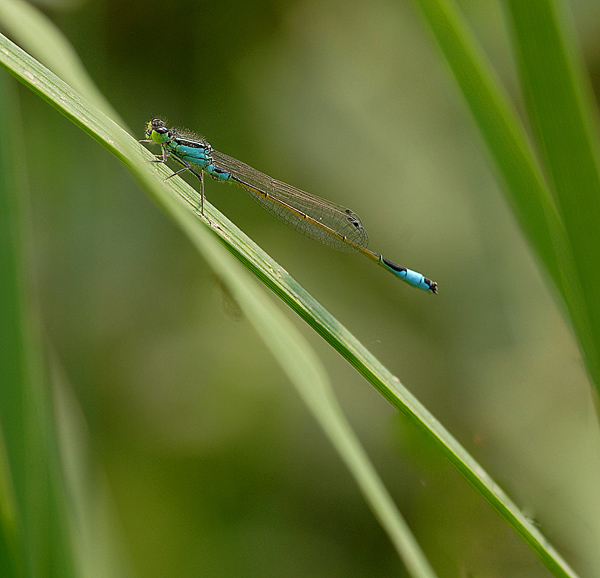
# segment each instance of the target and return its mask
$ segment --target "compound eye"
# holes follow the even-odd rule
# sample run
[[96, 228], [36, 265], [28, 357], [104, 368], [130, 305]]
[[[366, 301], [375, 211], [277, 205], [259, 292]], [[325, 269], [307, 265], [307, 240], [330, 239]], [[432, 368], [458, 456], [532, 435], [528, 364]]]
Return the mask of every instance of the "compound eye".
[[153, 119], [150, 124], [151, 126], [151, 130], [157, 133], [157, 134], [164, 135], [168, 133], [168, 129], [165, 124], [163, 120], [159, 119]]

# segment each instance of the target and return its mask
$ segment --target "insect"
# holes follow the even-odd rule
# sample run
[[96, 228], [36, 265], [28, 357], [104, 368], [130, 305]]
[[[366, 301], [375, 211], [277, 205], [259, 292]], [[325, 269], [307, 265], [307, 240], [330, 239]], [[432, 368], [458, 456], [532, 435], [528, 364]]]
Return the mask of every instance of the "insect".
[[167, 127], [163, 120], [156, 118], [147, 123], [144, 142], [161, 145], [162, 155], [157, 156], [155, 162], [166, 163], [170, 156], [184, 166], [168, 178], [190, 170], [201, 182], [201, 201], [200, 210], [203, 215], [204, 189], [204, 173], [209, 174], [214, 180], [235, 182], [245, 189], [264, 209], [276, 218], [301, 233], [337, 250], [361, 253], [410, 285], [431, 293], [437, 294], [437, 284], [420, 273], [399, 265], [368, 249], [368, 235], [359, 217], [352, 210], [310, 194], [267, 175], [232, 157], [213, 149], [207, 141], [189, 132]]

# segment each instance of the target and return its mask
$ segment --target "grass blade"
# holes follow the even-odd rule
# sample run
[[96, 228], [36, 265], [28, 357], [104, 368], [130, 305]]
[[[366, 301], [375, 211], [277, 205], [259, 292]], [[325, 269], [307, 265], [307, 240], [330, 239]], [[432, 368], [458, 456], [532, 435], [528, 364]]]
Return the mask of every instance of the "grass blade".
[[600, 300], [596, 297], [600, 280], [600, 177], [598, 163], [598, 128], [591, 89], [583, 71], [581, 56], [576, 52], [573, 32], [565, 10], [561, 13], [553, 0], [541, 0], [525, 3], [511, 0], [507, 4], [526, 105], [540, 157], [570, 243], [584, 310], [580, 318], [574, 320], [584, 348], [589, 370], [600, 388]]
[[[597, 343], [590, 325], [588, 299], [583, 287], [588, 281], [579, 275], [586, 272], [575, 256], [578, 249], [571, 244], [571, 235], [566, 231], [562, 215], [559, 211], [519, 118], [491, 67], [453, 2], [449, 0], [417, 0], [447, 60], [501, 177], [506, 185], [503, 190], [524, 233], [563, 299], [594, 382], [600, 385], [600, 372]], [[528, 32], [530, 39], [536, 35], [536, 23]], [[589, 291], [593, 291], [594, 285], [589, 282]]]
[[50, 400], [51, 393], [45, 370], [34, 297], [30, 289], [27, 235], [28, 223], [27, 196], [23, 177], [22, 154], [19, 146], [20, 130], [15, 88], [9, 78], [3, 75], [0, 79], [0, 121], [4, 126], [11, 125], [13, 138], [10, 147], [2, 147], [0, 154], [0, 301], [0, 363], [1, 370], [0, 405], [0, 489], [2, 493], [0, 512], [4, 541], [0, 552], [6, 563], [2, 565], [3, 576], [26, 577], [40, 576], [69, 578], [75, 576], [71, 531], [65, 497], [66, 493], [59, 454], [55, 423]]

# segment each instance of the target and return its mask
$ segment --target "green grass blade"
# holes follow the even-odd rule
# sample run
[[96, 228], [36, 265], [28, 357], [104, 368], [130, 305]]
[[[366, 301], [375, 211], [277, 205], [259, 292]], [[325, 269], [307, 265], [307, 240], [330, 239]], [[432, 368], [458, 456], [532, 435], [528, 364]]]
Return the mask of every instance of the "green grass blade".
[[[0, 318], [0, 365], [2, 372], [0, 379], [0, 453], [0, 519], [2, 523], [2, 567], [10, 578], [24, 575], [22, 541], [22, 512], [17, 495], [15, 473], [10, 469], [18, 466], [19, 460], [15, 461], [15, 448], [23, 443], [23, 432], [19, 424], [26, 418], [19, 403], [14, 404], [21, 396], [28, 382], [24, 352], [23, 330], [21, 316], [22, 309], [21, 286], [21, 244], [17, 225], [20, 221], [14, 184], [11, 180], [10, 164], [13, 160], [6, 155], [6, 146], [0, 150], [0, 263]], [[0, 111], [6, 111], [9, 105], [8, 79], [4, 77], [0, 81]]]
[[506, 185], [503, 190], [525, 235], [563, 298], [590, 372], [596, 384], [600, 384], [596, 342], [589, 326], [587, 300], [582, 287], [571, 241], [528, 139], [522, 124], [493, 70], [453, 2], [449, 0], [417, 0], [447, 60], [501, 177]]
[[[462, 92], [501, 177], [506, 185], [504, 191], [525, 235], [546, 269], [565, 302], [573, 319], [585, 319], [585, 310], [580, 288], [577, 283], [570, 245], [560, 217], [521, 122], [488, 61], [453, 3], [447, 0], [417, 0]], [[585, 350], [590, 346], [586, 336], [578, 335]]]
[[518, 117], [512, 108], [491, 67], [453, 5], [445, 0], [417, 0], [447, 60], [502, 177], [506, 183], [511, 204], [528, 237], [559, 289], [563, 288], [562, 275], [557, 264], [557, 250], [554, 237], [564, 235], [561, 222]]
[[[207, 202], [204, 208], [211, 222], [208, 231], [332, 345], [395, 407], [408, 416], [433, 439], [462, 474], [516, 530], [538, 555], [555, 576], [576, 577], [575, 573], [531, 522], [468, 453], [387, 369], [380, 364], [351, 334], [275, 262]], [[132, 138], [37, 62], [4, 38], [0, 38], [0, 61], [5, 68], [99, 142], [127, 165], [156, 201], [187, 231], [192, 226], [201, 239], [206, 239], [206, 232], [199, 229], [207, 224], [199, 219], [189, 221], [182, 207], [195, 210], [199, 194], [180, 179], [171, 179], [165, 184], [160, 181], [170, 173], [166, 167], [150, 165], [147, 161], [152, 156]], [[235, 298], [247, 305], [252, 298], [243, 293], [244, 282], [230, 285]], [[203, 241], [197, 244], [209, 262], [220, 261], [222, 257], [211, 257], [212, 247]], [[249, 312], [258, 316], [254, 321], [257, 330], [261, 331], [259, 310], [253, 312]], [[286, 369], [289, 375], [296, 375], [299, 369], [291, 365]], [[227, 275], [228, 266], [218, 274]], [[348, 437], [345, 443], [352, 444]]]
[[2, 576], [28, 577], [39, 576], [69, 578], [75, 575], [71, 532], [69, 524], [55, 424], [50, 398], [51, 392], [44, 368], [44, 357], [38, 332], [35, 299], [30, 289], [27, 235], [28, 223], [27, 199], [20, 143], [21, 134], [15, 87], [9, 76], [0, 77], [0, 124], [11, 127], [11, 146], [0, 149], [0, 296], [0, 423], [0, 491], [0, 518], [4, 543], [0, 551], [6, 560], [2, 567]]
[[598, 387], [600, 387], [600, 302], [597, 296], [597, 289], [600, 285], [600, 179], [598, 163], [598, 127], [591, 89], [583, 71], [581, 55], [576, 52], [573, 32], [566, 12], [560, 12], [554, 0], [538, 0], [534, 2], [522, 2], [512, 0], [507, 3], [525, 101], [542, 163], [572, 248], [572, 254], [585, 307], [585, 316], [578, 320], [578, 335], [585, 335], [585, 342], [596, 346], [585, 348], [587, 363]]

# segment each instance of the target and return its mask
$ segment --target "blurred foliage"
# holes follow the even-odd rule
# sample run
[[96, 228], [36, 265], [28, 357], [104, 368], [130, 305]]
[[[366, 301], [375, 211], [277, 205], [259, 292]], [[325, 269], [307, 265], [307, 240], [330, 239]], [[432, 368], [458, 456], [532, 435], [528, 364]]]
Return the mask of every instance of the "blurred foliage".
[[[417, 294], [361, 257], [333, 252], [279, 225], [236, 188], [208, 182], [208, 197], [328, 307], [440, 419], [523, 508], [582, 575], [597, 575], [599, 441], [593, 402], [576, 344], [499, 192], [475, 128], [418, 14], [407, 1], [190, 2], [92, 1], [44, 3], [43, 9], [66, 35], [95, 81], [129, 126], [139, 128], [154, 115], [201, 133], [217, 148], [287, 182], [353, 208], [362, 217], [375, 250], [440, 282], [439, 298]], [[107, 496], [96, 505], [94, 538], [120, 543], [132, 576], [396, 576], [404, 569], [344, 468], [247, 322], [233, 322], [223, 308], [219, 286], [182, 234], [151, 204], [117, 161], [30, 92], [20, 89], [33, 224], [34, 271], [47, 339], [54, 351], [54, 377], [75, 397], [89, 436], [95, 482]], [[439, 576], [549, 576], [538, 560], [411, 424], [398, 415], [337, 354], [298, 324], [323, 358], [348, 414]], [[509, 91], [518, 99], [503, 18], [496, 2], [462, 2], [462, 8]], [[582, 0], [571, 4], [592, 80], [600, 79], [600, 5]]]

